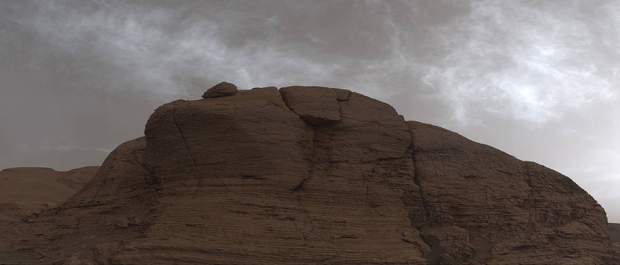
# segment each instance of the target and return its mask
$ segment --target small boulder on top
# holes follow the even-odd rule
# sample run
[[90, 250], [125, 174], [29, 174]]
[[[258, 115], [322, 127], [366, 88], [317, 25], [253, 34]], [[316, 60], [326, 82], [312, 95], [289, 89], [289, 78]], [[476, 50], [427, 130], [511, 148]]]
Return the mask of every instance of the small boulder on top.
[[237, 93], [238, 91], [237, 87], [234, 84], [226, 82], [222, 82], [207, 90], [203, 95], [202, 98], [206, 99], [207, 98], [214, 98], [227, 96], [232, 95]]

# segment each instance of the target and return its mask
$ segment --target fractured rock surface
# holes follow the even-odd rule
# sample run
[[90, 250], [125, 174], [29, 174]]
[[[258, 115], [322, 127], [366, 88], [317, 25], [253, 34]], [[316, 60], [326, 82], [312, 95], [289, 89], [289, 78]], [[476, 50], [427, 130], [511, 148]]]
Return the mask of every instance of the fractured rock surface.
[[237, 87], [233, 84], [226, 82], [221, 82], [207, 90], [203, 95], [202, 98], [214, 98], [228, 96], [232, 95], [238, 92], [238, 91]]
[[567, 177], [532, 162], [524, 162], [491, 147], [470, 141], [459, 135], [432, 125], [406, 121], [389, 105], [348, 90], [319, 87], [266, 87], [192, 101], [179, 100], [158, 107], [146, 123], [145, 136], [122, 144], [108, 157], [96, 175], [83, 189], [58, 207], [45, 211], [28, 222], [17, 223], [0, 230], [0, 261], [16, 264], [248, 264], [613, 264], [615, 254], [608, 234], [605, 212], [590, 196]]
[[334, 89], [322, 87], [305, 87], [297, 86], [295, 87], [285, 87], [280, 89], [284, 101], [292, 111], [305, 121], [312, 125], [321, 125], [329, 123], [336, 122], [341, 120], [338, 94]]
[[411, 131], [417, 183], [421, 186], [427, 217], [426, 225], [421, 229], [422, 236], [431, 246], [432, 251], [428, 258], [430, 264], [463, 264], [473, 260], [496, 264], [611, 264], [611, 251], [608, 238], [605, 211], [589, 195], [570, 179], [554, 171], [532, 162], [524, 162], [491, 147], [473, 142], [453, 132], [431, 125], [409, 121], [408, 125]]

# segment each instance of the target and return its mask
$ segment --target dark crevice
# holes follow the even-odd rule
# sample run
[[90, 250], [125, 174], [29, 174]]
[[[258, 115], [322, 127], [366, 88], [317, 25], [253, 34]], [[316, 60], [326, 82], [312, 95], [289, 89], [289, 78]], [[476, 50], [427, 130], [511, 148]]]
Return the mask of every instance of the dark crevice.
[[106, 174], [106, 175], [101, 182], [101, 183], [98, 188], [96, 192], [91, 200], [91, 202], [95, 202], [96, 198], [100, 195], [99, 194], [105, 185], [107, 181], [106, 182], [107, 178], [107, 175], [109, 174]]
[[303, 179], [302, 179], [300, 183], [292, 190], [297, 191], [298, 191], [302, 189], [303, 185], [309, 178], [305, 178]]
[[[339, 107], [339, 111], [340, 121], [344, 120], [343, 119], [342, 106], [342, 101], [337, 101]], [[348, 98], [347, 99], [348, 101]]]
[[414, 172], [413, 181], [418, 187], [420, 191], [420, 195], [422, 203], [424, 210], [425, 217], [424, 222], [421, 226], [415, 227], [420, 233], [420, 238], [431, 248], [430, 253], [424, 253], [423, 258], [427, 259], [427, 264], [431, 264], [432, 260], [432, 256], [434, 253], [433, 247], [425, 237], [421, 230], [425, 226], [432, 223], [432, 218], [431, 209], [432, 207], [427, 201], [424, 194], [423, 185], [420, 180], [420, 174], [418, 170], [419, 164], [417, 160], [415, 147], [414, 149], [413, 144], [413, 132], [410, 131], [411, 136], [410, 155], [414, 168]]
[[197, 194], [202, 183], [202, 178], [200, 178], [200, 177], [196, 161], [190, 149], [186, 139], [178, 123], [177, 122], [175, 117], [176, 113], [176, 106], [173, 106], [172, 115], [172, 120], [178, 130], [180, 134], [187, 151], [192, 161], [196, 178], [197, 180], [196, 190], [194, 196], [197, 196]]
[[[306, 217], [310, 225], [311, 229], [309, 233], [318, 235], [323, 241], [329, 242], [320, 232], [318, 228], [315, 225], [310, 215], [308, 210], [305, 208], [301, 202], [301, 195], [297, 193], [297, 201], [299, 206]], [[303, 236], [304, 240], [307, 240], [305, 233]]]
[[[526, 178], [526, 182], [528, 186], [530, 189], [528, 193], [528, 198], [524, 204], [523, 206], [526, 208], [530, 214], [528, 221], [527, 227], [529, 231], [529, 232], [533, 232], [536, 228], [536, 211], [534, 207], [532, 207], [534, 202], [534, 188], [532, 185], [532, 179], [530, 171], [530, 167], [528, 163], [524, 162]], [[529, 208], [534, 208], [532, 209], [528, 209]]]
[[[350, 90], [342, 89], [334, 89], [336, 94], [337, 101], [347, 101], [349, 100], [352, 93]], [[343, 93], [343, 92], [347, 95], [343, 98], [341, 98], [339, 92]]]
[[[365, 198], [365, 202], [374, 213], [383, 218], [389, 222], [391, 222], [391, 220], [386, 216], [375, 209], [375, 206], [371, 205], [370, 201], [369, 200], [370, 188], [368, 184], [366, 184], [366, 180], [364, 175], [364, 181], [366, 188]], [[378, 196], [377, 194], [374, 195]], [[383, 202], [382, 203], [383, 205]]]
[[243, 179], [247, 179], [262, 180], [267, 180], [267, 178], [262, 176], [252, 175], [245, 174], [241, 175], [242, 180]]
[[[286, 107], [286, 108], [292, 112], [297, 115], [297, 113], [295, 113], [286, 101], [284, 96], [281, 90], [278, 90], [278, 91], [280, 95], [280, 97], [282, 101]], [[301, 120], [301, 117], [300, 118]]]
[[139, 165], [146, 171], [144, 172], [150, 173], [150, 171], [147, 167], [146, 164], [141, 161], [140, 160], [138, 157], [137, 152], [134, 148], [132, 151], [132, 153], [134, 157], [134, 158]]
[[310, 151], [310, 155], [311, 153], [309, 160], [310, 164], [310, 168], [309, 172], [308, 177], [302, 179], [298, 185], [292, 190], [295, 191], [300, 191], [302, 190], [305, 183], [313, 177], [315, 170], [317, 160], [316, 156], [315, 137], [316, 131], [315, 131], [313, 126], [308, 124], [309, 127], [312, 128], [312, 136], [310, 140], [311, 145], [310, 146], [311, 150]]
[[[302, 193], [305, 186], [313, 176], [314, 176], [317, 164], [317, 152], [315, 140], [316, 130], [315, 126], [314, 126], [303, 119], [293, 111], [284, 99], [284, 96], [280, 90], [280, 94], [284, 103], [289, 110], [293, 113], [298, 116], [301, 121], [306, 125], [306, 135], [308, 135], [308, 141], [310, 150], [308, 159], [309, 165], [309, 174], [305, 178], [301, 179], [299, 183], [291, 190], [297, 193], [296, 195], [298, 204], [310, 225], [311, 230], [308, 234], [304, 233], [302, 235], [305, 241], [307, 237], [310, 234], [316, 235], [324, 241], [329, 242], [318, 230], [319, 230], [315, 225], [309, 212], [302, 203]], [[324, 260], [327, 261], [332, 258], [328, 258]]]
[[[426, 223], [430, 222], [431, 220], [431, 214], [430, 210], [431, 206], [430, 205], [426, 200], [424, 195], [423, 186], [421, 183], [419, 178], [418, 165], [416, 162], [416, 157], [413, 150], [411, 152], [411, 158], [414, 165], [414, 175], [413, 179], [415, 184], [419, 187], [420, 191], [421, 200], [422, 200], [425, 212], [425, 217]], [[421, 226], [415, 228], [419, 230], [422, 227]]]
[[158, 184], [161, 182], [161, 178], [157, 177], [147, 166], [145, 162], [140, 161], [138, 157], [137, 151], [133, 148], [132, 152], [136, 161], [143, 169], [146, 175], [144, 179], [146, 185], [154, 184]]

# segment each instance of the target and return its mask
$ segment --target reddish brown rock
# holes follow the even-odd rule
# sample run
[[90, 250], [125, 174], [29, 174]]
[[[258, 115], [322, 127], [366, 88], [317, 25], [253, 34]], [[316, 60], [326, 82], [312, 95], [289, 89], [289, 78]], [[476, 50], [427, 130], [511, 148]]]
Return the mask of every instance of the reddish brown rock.
[[305, 121], [313, 125], [321, 125], [340, 121], [340, 107], [338, 101], [338, 95], [334, 89], [322, 87], [309, 87], [295, 86], [293, 87], [287, 87], [280, 89], [284, 101], [291, 110]]
[[340, 101], [347, 101], [349, 98], [351, 94], [351, 92], [350, 90], [335, 88], [334, 89], [336, 92], [337, 96], [337, 100]]
[[608, 226], [609, 236], [612, 243], [614, 247], [616, 254], [616, 255], [620, 256], [620, 224], [610, 223]]
[[30, 264], [261, 264], [613, 264], [614, 254], [603, 209], [585, 192], [568, 178], [534, 163], [520, 161], [491, 147], [475, 143], [442, 128], [415, 122], [407, 122], [389, 105], [350, 91], [316, 87], [291, 87], [280, 90], [270, 87], [238, 92], [235, 96], [171, 102], [158, 108], [146, 124], [145, 137], [124, 143], [111, 153], [93, 179], [81, 190], [62, 205], [0, 230], [0, 261]]
[[[531, 162], [524, 162], [491, 147], [473, 142], [453, 132], [431, 125], [409, 121], [408, 125], [412, 134], [413, 157], [416, 169], [416, 179], [421, 188], [428, 222], [421, 228], [422, 234], [433, 250], [427, 258], [431, 264], [463, 264], [470, 262], [497, 264], [612, 264], [612, 251], [608, 237], [606, 216], [602, 207], [588, 194], [570, 179], [552, 170]], [[444, 241], [435, 239], [449, 239], [450, 245], [446, 246]]]
[[237, 93], [238, 91], [237, 87], [233, 84], [226, 82], [222, 82], [210, 88], [203, 94], [202, 98], [206, 99], [207, 98], [214, 98], [228, 96], [232, 95]]
[[613, 243], [620, 243], [620, 224], [610, 223], [608, 224], [608, 228], [610, 239], [612, 242]]
[[[128, 263], [152, 262], [171, 259], [160, 254], [178, 248], [180, 244], [195, 250], [175, 254], [174, 258], [205, 263], [225, 262], [235, 264], [262, 261], [266, 263], [315, 263], [320, 261], [378, 263], [388, 260], [404, 264], [409, 262], [422, 264], [421, 251], [425, 248], [417, 230], [411, 227], [408, 214], [402, 206], [402, 197], [418, 191], [407, 172], [413, 165], [408, 152], [410, 137], [404, 121], [400, 120], [400, 134], [386, 136], [381, 129], [365, 128], [364, 124], [384, 124], [390, 127], [398, 117], [392, 107], [377, 101], [367, 101], [385, 112], [371, 116], [374, 120], [348, 121], [352, 125], [308, 126], [298, 115], [287, 108], [277, 90], [268, 88], [239, 92], [238, 96], [213, 99], [207, 104], [201, 101], [172, 103], [159, 108], [148, 122], [146, 130], [148, 166], [162, 182], [160, 204], [169, 206], [157, 209], [158, 223], [151, 226], [146, 236], [151, 239], [120, 253], [116, 258]], [[359, 95], [348, 100], [352, 104], [342, 105], [343, 113], [364, 111], [366, 97]], [[380, 149], [382, 142], [391, 144]], [[338, 104], [333, 90], [333, 103]], [[401, 170], [392, 173], [393, 167]], [[174, 220], [166, 221], [170, 215]], [[391, 178], [382, 179], [384, 174]]]

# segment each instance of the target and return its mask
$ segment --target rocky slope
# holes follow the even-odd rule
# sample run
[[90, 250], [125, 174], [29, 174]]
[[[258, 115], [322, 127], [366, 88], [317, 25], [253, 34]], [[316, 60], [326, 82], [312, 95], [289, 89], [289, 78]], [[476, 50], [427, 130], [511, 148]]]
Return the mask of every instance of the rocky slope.
[[94, 176], [99, 167], [85, 167], [63, 172], [59, 172], [49, 168], [11, 168], [0, 171], [0, 227], [19, 220], [33, 213], [38, 213], [42, 210], [58, 205], [74, 194], [79, 189]]
[[0, 261], [13, 264], [276, 264], [611, 264], [618, 263], [608, 232], [605, 212], [588, 194], [567, 177], [535, 163], [522, 161], [491, 147], [473, 142], [457, 134], [435, 126], [412, 121], [407, 122], [389, 105], [347, 90], [317, 87], [258, 88], [241, 92], [229, 84], [219, 84], [200, 100], [171, 102], [156, 109], [145, 126], [145, 136], [122, 144], [111, 153], [93, 179], [75, 195], [59, 206], [43, 212], [40, 216], [0, 229]]
[[617, 254], [615, 255], [620, 255], [620, 224], [611, 223], [609, 224], [608, 225], [608, 230], [610, 239], [614, 247]]

